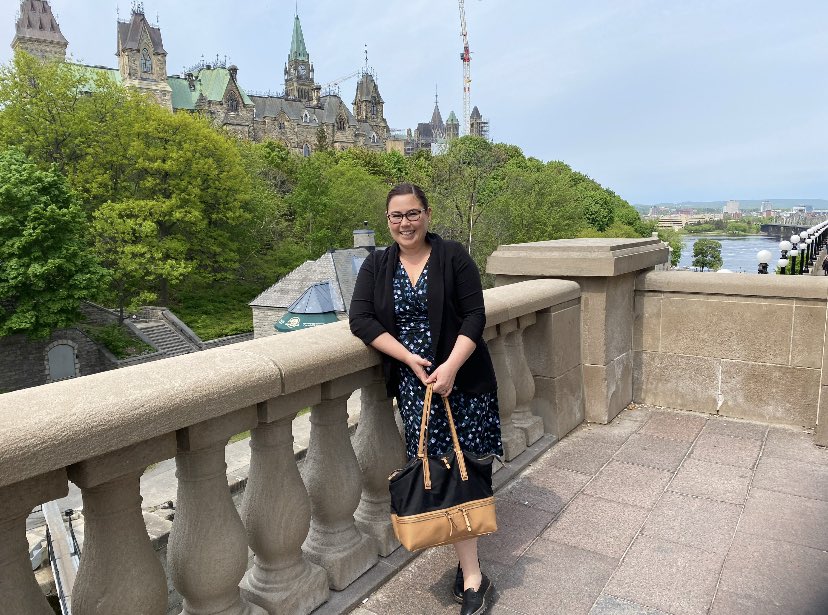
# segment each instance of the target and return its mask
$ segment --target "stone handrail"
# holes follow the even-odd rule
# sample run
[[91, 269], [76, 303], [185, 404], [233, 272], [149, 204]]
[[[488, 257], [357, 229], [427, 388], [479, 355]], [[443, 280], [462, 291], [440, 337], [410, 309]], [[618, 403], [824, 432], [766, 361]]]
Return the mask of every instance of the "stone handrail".
[[[82, 490], [86, 528], [84, 551], [73, 594], [73, 613], [120, 613], [125, 603], [135, 612], [163, 615], [167, 608], [167, 581], [151, 545], [141, 516], [139, 478], [149, 464], [176, 457], [178, 483], [176, 513], [168, 545], [168, 566], [173, 585], [184, 598], [184, 613], [262, 614], [291, 612], [308, 613], [327, 599], [329, 588], [342, 589], [397, 547], [388, 519], [387, 475], [404, 461], [404, 450], [379, 371], [380, 356], [351, 335], [345, 322], [247, 342], [0, 395], [0, 601], [20, 615], [48, 612], [29, 565], [24, 537], [26, 516], [35, 505], [66, 495], [68, 478]], [[555, 307], [578, 305], [581, 290], [574, 281], [534, 280], [486, 291], [487, 327], [485, 332], [499, 381], [498, 395], [507, 459], [513, 458], [542, 435], [544, 421], [534, 413], [535, 380], [557, 351], [551, 331]], [[252, 429], [250, 472], [241, 513], [236, 512], [227, 485], [224, 451], [229, 436]], [[301, 476], [293, 454], [291, 422], [298, 410], [311, 406], [311, 437]], [[353, 391], [362, 388], [361, 421], [352, 443], [348, 433], [346, 401]], [[255, 554], [254, 567], [245, 573], [248, 546]], [[524, 330], [533, 330], [531, 349], [524, 347]]]

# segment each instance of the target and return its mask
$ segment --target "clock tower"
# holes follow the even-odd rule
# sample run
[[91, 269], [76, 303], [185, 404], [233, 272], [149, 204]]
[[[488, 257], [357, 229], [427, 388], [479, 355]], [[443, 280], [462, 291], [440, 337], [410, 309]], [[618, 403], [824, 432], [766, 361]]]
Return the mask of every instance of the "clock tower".
[[309, 57], [305, 43], [299, 18], [296, 14], [294, 21], [294, 25], [290, 52], [284, 69], [285, 91], [285, 98], [304, 102], [308, 105], [320, 105], [320, 87], [314, 82], [314, 69]]

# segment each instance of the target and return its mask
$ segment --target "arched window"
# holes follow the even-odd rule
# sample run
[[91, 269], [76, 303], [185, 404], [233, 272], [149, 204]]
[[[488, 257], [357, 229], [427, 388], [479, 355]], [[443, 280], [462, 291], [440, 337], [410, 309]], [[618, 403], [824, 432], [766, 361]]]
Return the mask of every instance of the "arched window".
[[340, 115], [337, 119], [336, 122], [336, 129], [339, 131], [344, 131], [346, 127], [346, 122], [345, 117]]
[[306, 110], [303, 114], [303, 122], [305, 123], [309, 123], [310, 121], [310, 116], [308, 112]]
[[280, 120], [277, 123], [278, 129], [283, 130], [285, 129], [285, 125], [284, 121]]
[[376, 97], [372, 97], [370, 105], [370, 114], [373, 119], [377, 116], [377, 104]]
[[228, 111], [232, 113], [237, 113], [239, 110], [239, 102], [238, 98], [234, 92], [232, 92], [228, 95], [227, 102]]
[[373, 144], [377, 144], [378, 142], [378, 136], [376, 135], [377, 134], [372, 132], [370, 138], [371, 143]]
[[78, 375], [76, 361], [76, 351], [75, 346], [70, 342], [65, 341], [55, 343], [48, 349], [46, 359], [48, 370], [48, 377], [50, 382], [76, 377]]
[[152, 63], [152, 59], [150, 54], [147, 48], [143, 48], [141, 54], [141, 71], [144, 73], [153, 73]]
[[306, 143], [303, 148], [303, 154], [305, 157], [309, 157], [311, 153], [311, 151], [310, 146]]

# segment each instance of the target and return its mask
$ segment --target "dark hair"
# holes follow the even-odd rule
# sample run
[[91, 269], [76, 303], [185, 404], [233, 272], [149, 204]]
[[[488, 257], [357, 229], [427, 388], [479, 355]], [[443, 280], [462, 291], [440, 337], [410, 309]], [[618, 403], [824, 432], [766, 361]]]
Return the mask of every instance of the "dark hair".
[[386, 211], [387, 211], [392, 197], [409, 194], [413, 194], [418, 199], [425, 210], [429, 210], [429, 205], [428, 200], [423, 190], [417, 185], [409, 183], [402, 183], [393, 187], [388, 193], [386, 201]]

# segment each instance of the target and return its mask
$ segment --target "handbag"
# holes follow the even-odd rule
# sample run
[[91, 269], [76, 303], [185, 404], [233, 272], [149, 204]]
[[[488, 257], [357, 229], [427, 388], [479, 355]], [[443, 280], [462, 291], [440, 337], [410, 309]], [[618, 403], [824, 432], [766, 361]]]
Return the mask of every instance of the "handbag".
[[448, 400], [443, 397], [454, 450], [444, 457], [430, 457], [427, 453], [427, 435], [433, 388], [430, 383], [426, 389], [417, 456], [389, 477], [392, 513], [391, 518], [395, 534], [402, 545], [411, 551], [453, 543], [496, 532], [497, 528], [492, 482], [493, 455], [481, 458], [461, 450]]

